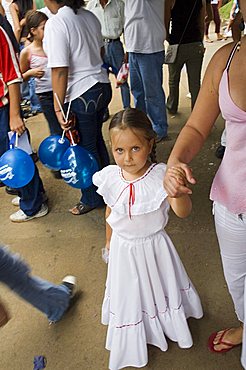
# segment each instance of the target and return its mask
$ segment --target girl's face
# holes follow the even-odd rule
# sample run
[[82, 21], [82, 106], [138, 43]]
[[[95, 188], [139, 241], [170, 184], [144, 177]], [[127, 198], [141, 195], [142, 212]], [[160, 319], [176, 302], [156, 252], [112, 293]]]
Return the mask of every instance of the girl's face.
[[31, 29], [31, 31], [35, 39], [38, 40], [42, 41], [44, 36], [44, 30], [46, 21], [42, 21], [39, 25], [40, 26]]
[[143, 132], [141, 130], [128, 128], [123, 130], [122, 129], [112, 128], [110, 132], [112, 151], [116, 164], [123, 170], [123, 174], [126, 180], [133, 180], [138, 178], [142, 176], [148, 168], [150, 164], [148, 160], [148, 157], [151, 152], [154, 140], [149, 141], [143, 136]]

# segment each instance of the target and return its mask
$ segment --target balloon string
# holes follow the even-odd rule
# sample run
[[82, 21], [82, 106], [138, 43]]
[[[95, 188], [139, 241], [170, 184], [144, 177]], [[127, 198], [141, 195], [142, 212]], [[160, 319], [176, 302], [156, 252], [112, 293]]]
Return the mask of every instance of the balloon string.
[[64, 129], [62, 135], [61, 140], [64, 141], [65, 132], [66, 132]]
[[[65, 117], [64, 111], [59, 100], [57, 93], [54, 93], [55, 96], [60, 109], [62, 113], [63, 117], [65, 121], [65, 123], [67, 123], [70, 111], [72, 101], [69, 102], [68, 108], [66, 116]], [[75, 143], [73, 139], [73, 137], [70, 130], [69, 129], [70, 138], [71, 137], [72, 144], [74, 147]], [[62, 136], [62, 139], [64, 139], [65, 131], [64, 129]]]
[[73, 138], [71, 131], [70, 129], [69, 132], [72, 143], [72, 145], [75, 146], [76, 145]]
[[70, 100], [68, 107], [66, 118], [66, 123], [67, 123], [70, 111], [71, 105], [72, 100], [71, 102]]
[[59, 99], [57, 93], [54, 93], [56, 99], [60, 109], [62, 113], [63, 117], [66, 123], [66, 117], [64, 113], [64, 111], [62, 107]]
[[16, 138], [15, 143], [15, 147], [18, 147], [18, 134], [16, 131], [16, 135], [15, 140]]

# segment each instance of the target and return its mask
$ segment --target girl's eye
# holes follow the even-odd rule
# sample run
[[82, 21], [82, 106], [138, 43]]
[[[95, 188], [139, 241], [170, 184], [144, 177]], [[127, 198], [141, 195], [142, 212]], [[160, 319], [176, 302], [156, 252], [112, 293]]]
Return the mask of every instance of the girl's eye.
[[123, 153], [123, 149], [121, 148], [117, 148], [116, 151], [118, 154], [122, 154]]
[[136, 152], [140, 150], [140, 147], [136, 146], [131, 149], [133, 150], [131, 151]]

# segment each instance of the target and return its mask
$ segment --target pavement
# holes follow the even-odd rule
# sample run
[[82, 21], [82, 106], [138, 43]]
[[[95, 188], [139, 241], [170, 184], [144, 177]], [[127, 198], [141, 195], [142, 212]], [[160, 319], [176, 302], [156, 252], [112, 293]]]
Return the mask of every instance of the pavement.
[[[67, 274], [73, 274], [77, 276], [82, 295], [76, 306], [68, 313], [60, 323], [49, 327], [47, 320], [40, 312], [21, 300], [5, 287], [1, 286], [1, 298], [9, 308], [12, 320], [0, 331], [1, 345], [1, 353], [0, 370], [33, 370], [33, 357], [39, 355], [44, 355], [47, 359], [47, 370], [107, 370], [109, 353], [104, 348], [107, 328], [100, 324], [101, 305], [104, 291], [107, 268], [101, 259], [101, 249], [104, 245], [104, 210], [94, 210], [85, 216], [73, 216], [67, 210], [79, 200], [80, 194], [79, 190], [71, 188], [61, 180], [54, 179], [50, 171], [37, 162], [49, 199], [49, 214], [45, 217], [20, 224], [11, 223], [8, 216], [17, 209], [11, 205], [12, 196], [6, 194], [4, 188], [0, 188], [1, 216], [0, 234], [2, 243], [9, 245], [12, 251], [17, 252], [31, 265], [34, 274], [57, 283]], [[160, 370], [236, 370], [242, 369], [240, 362], [240, 346], [223, 355], [210, 353], [207, 348], [207, 338], [214, 331], [238, 324], [223, 275], [209, 198], [209, 191], [213, 177], [219, 165], [220, 161], [215, 157], [214, 152], [220, 141], [220, 136], [224, 126], [223, 119], [219, 117], [203, 149], [193, 162], [192, 166], [197, 182], [192, 194], [193, 208], [192, 214], [186, 219], [179, 219], [171, 213], [167, 229], [194, 284], [200, 295], [204, 310], [204, 317], [200, 320], [189, 319], [189, 323], [195, 345], [190, 349], [180, 349], [177, 344], [169, 341], [169, 349], [165, 353], [154, 347], [149, 345], [149, 364], [143, 369]], [[168, 117], [170, 141], [161, 142], [157, 146], [157, 156], [159, 161], [166, 161], [180, 130], [185, 123], [190, 113], [190, 99], [186, 97], [188, 92], [186, 73], [184, 69], [181, 82], [179, 115]], [[31, 133], [33, 147], [37, 149], [41, 141], [48, 136], [48, 129], [43, 114], [27, 119], [27, 125]], [[120, 91], [114, 87], [116, 82], [112, 79], [113, 91], [113, 99], [110, 105], [111, 116], [121, 108]], [[212, 55], [225, 41], [207, 44], [203, 72]], [[167, 94], [167, 67], [164, 66], [164, 87]], [[108, 122], [104, 128], [105, 139], [108, 146], [107, 128]]]

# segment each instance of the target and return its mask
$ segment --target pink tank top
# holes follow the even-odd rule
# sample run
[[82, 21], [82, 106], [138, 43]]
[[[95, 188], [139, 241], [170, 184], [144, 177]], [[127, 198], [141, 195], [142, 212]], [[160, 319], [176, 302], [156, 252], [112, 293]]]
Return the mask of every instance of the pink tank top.
[[52, 91], [51, 73], [51, 69], [47, 68], [48, 60], [47, 56], [42, 56], [34, 54], [30, 54], [30, 67], [31, 69], [40, 68], [45, 72], [43, 77], [39, 79], [40, 78], [35, 78], [36, 85], [35, 90], [36, 94], [41, 93]]
[[239, 108], [233, 101], [230, 95], [228, 77], [228, 73], [231, 61], [237, 49], [237, 44], [232, 51], [221, 79], [219, 89], [219, 103], [222, 115], [225, 120], [226, 134], [226, 148], [224, 156], [220, 166], [216, 174], [211, 188], [210, 199], [218, 202], [226, 207], [231, 212], [236, 214], [245, 213], [246, 211], [246, 152], [245, 148], [246, 142], [246, 112]]

